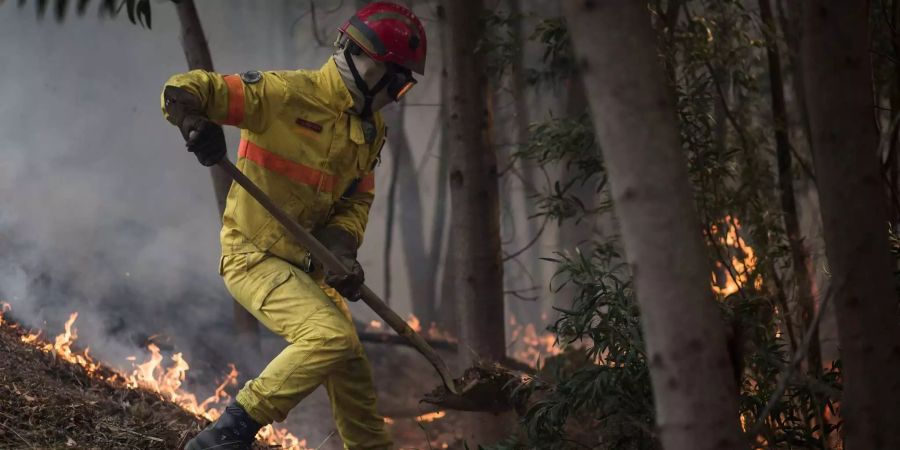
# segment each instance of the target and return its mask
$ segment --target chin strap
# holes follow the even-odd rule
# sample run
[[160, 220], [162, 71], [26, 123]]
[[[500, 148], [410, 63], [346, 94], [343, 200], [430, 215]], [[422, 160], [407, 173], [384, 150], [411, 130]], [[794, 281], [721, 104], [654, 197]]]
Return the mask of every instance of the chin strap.
[[372, 106], [375, 96], [388, 84], [390, 77], [390, 73], [386, 73], [378, 82], [375, 86], [370, 89], [356, 67], [353, 58], [352, 48], [354, 44], [348, 44], [344, 51], [344, 55], [347, 62], [355, 83], [357, 87], [363, 95], [364, 99], [364, 104], [360, 114], [364, 118], [369, 118], [372, 114]]

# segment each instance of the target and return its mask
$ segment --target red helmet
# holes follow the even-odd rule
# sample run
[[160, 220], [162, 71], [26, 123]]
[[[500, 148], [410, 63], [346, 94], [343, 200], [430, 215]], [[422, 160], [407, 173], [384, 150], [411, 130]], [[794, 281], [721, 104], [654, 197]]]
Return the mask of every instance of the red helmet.
[[387, 2], [374, 2], [365, 6], [340, 27], [340, 31], [345, 34], [369, 56], [377, 61], [394, 63], [417, 73], [424, 75], [427, 41], [423, 25], [412, 11], [403, 6]]

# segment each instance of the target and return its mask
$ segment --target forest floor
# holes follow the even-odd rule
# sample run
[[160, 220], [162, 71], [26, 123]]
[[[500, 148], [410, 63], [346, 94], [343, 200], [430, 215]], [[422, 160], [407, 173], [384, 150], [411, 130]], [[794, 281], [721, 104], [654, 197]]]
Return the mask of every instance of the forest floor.
[[[99, 364], [87, 367], [64, 360], [55, 353], [41, 348], [41, 343], [22, 342], [34, 334], [0, 320], [0, 449], [179, 449], [209, 422], [152, 391], [128, 387], [120, 381], [106, 381], [117, 374], [114, 370]], [[395, 346], [375, 345], [368, 349], [378, 385], [381, 408], [388, 417], [387, 421], [398, 448], [409, 449], [461, 448], [458, 438], [458, 417], [455, 413], [429, 412], [410, 391], [410, 382], [417, 378], [423, 392], [431, 387], [431, 377], [422, 375], [430, 369], [412, 350]], [[325, 399], [311, 398], [304, 402], [305, 410], [319, 417], [318, 422], [330, 421], [330, 409]], [[321, 440], [309, 435], [311, 448], [328, 449], [341, 447], [340, 439], [335, 436]], [[284, 424], [293, 429], [291, 421], [303, 422], [303, 414], [296, 414]], [[257, 442], [256, 450], [282, 448]]]
[[61, 360], [55, 354], [45, 352], [35, 346], [22, 343], [22, 337], [26, 335], [21, 329], [4, 326], [0, 328], [0, 394], [0, 449], [61, 448], [132, 448], [163, 449], [178, 448], [189, 434], [198, 430], [202, 421], [175, 405], [164, 400], [157, 394], [115, 385], [95, 376], [89, 376], [84, 367]]
[[[0, 449], [181, 449], [185, 442], [204, 426], [206, 421], [163, 399], [159, 394], [140, 389], [127, 388], [120, 383], [111, 383], [102, 378], [115, 374], [109, 368], [99, 367], [92, 377], [85, 367], [62, 360], [54, 354], [43, 351], [36, 346], [23, 343], [21, 338], [27, 334], [19, 328], [0, 326], [0, 427]], [[270, 448], [260, 444], [259, 449]]]

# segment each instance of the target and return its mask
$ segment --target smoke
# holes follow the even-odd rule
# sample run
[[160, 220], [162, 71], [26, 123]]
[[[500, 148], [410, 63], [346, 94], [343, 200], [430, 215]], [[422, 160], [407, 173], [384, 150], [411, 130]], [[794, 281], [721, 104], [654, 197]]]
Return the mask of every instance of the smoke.
[[[226, 372], [226, 365], [249, 353], [237, 345], [231, 330], [233, 303], [217, 273], [220, 227], [208, 171], [186, 152], [180, 134], [162, 118], [158, 100], [164, 81], [172, 74], [186, 71], [174, 9], [167, 3], [154, 3], [152, 31], [130, 24], [124, 16], [112, 20], [71, 14], [61, 25], [48, 18], [38, 22], [30, 3], [21, 9], [8, 2], [0, 5], [0, 299], [12, 305], [12, 317], [26, 325], [56, 335], [71, 312], [77, 311], [78, 344], [91, 346], [91, 353], [101, 361], [129, 368], [125, 356], [142, 354], [150, 338], [167, 352], [182, 351], [192, 367], [188, 376], [206, 389]], [[217, 70], [230, 74], [252, 69], [317, 68], [327, 59], [331, 48], [309, 45], [309, 16], [298, 22], [306, 6], [293, 2], [275, 2], [262, 9], [253, 2], [223, 1], [198, 4]], [[323, 439], [332, 424], [320, 411], [329, 407], [322, 398], [297, 417], [305, 423], [300, 433], [314, 441]], [[340, 14], [319, 18], [321, 26], [336, 29]], [[272, 357], [281, 341], [267, 338], [266, 354]], [[303, 32], [304, 47], [295, 46], [293, 27]], [[231, 149], [236, 148], [237, 132], [226, 130]], [[244, 375], [253, 375], [261, 367], [251, 367]]]
[[[72, 14], [62, 25], [48, 20], [38, 21], [31, 9], [0, 5], [0, 158], [0, 300], [11, 303], [14, 317], [28, 325], [56, 333], [72, 311], [80, 312], [77, 325], [81, 339], [101, 359], [114, 362], [141, 351], [151, 334], [170, 335], [177, 349], [212, 362], [225, 353], [230, 337], [232, 303], [217, 273], [219, 225], [208, 172], [185, 151], [179, 133], [161, 118], [158, 95], [167, 76], [185, 70], [173, 9], [162, 3], [154, 8], [154, 29], [148, 30], [132, 25], [123, 17], [104, 21], [89, 14], [80, 18]], [[225, 34], [227, 23], [213, 22], [208, 32]]]
[[[212, 381], [225, 372], [224, 363], [249, 353], [236, 346], [231, 327], [232, 301], [217, 273], [219, 223], [208, 172], [186, 153], [179, 133], [161, 117], [158, 94], [169, 75], [186, 71], [174, 9], [167, 2], [153, 3], [153, 30], [130, 24], [125, 17], [101, 20], [90, 13], [81, 18], [71, 14], [61, 25], [48, 17], [38, 22], [30, 2], [25, 9], [0, 1], [0, 300], [13, 304], [12, 316], [29, 326], [57, 334], [71, 312], [78, 311], [79, 344], [89, 345], [100, 361], [125, 364], [124, 356], [141, 353], [151, 335], [164, 335], [163, 350], [183, 351], [192, 368], [188, 376]], [[307, 2], [255, 2], [223, 0], [198, 4], [217, 70], [226, 74], [258, 69], [318, 68], [332, 52], [330, 47], [315, 44]], [[431, 201], [435, 188], [432, 178], [438, 152], [427, 145], [438, 114], [440, 56], [430, 57], [429, 73], [408, 96], [405, 123], [423, 198], [426, 222], [433, 216]], [[375, 183], [380, 194], [373, 207], [360, 258], [374, 291], [383, 292], [383, 238], [391, 152], [389, 139]], [[326, 399], [306, 400], [298, 419], [305, 422], [301, 433], [315, 443], [327, 436], [331, 422], [320, 413], [328, 408]], [[400, 245], [391, 254], [393, 306], [403, 316], [409, 309], [409, 282]], [[327, 44], [354, 6], [350, 1], [340, 10], [319, 14], [317, 31]], [[355, 316], [364, 322], [374, 316], [362, 304], [353, 305]], [[237, 132], [226, 130], [230, 148], [236, 148]], [[426, 5], [416, 9], [428, 16], [433, 8]], [[426, 223], [422, 234], [429, 237], [432, 224]]]

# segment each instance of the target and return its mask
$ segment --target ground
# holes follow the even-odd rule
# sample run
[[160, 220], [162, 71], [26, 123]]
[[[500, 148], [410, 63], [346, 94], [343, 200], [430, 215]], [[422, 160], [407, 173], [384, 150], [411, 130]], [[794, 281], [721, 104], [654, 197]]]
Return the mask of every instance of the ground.
[[[47, 343], [25, 343], [22, 338], [35, 337], [0, 316], [0, 450], [15, 449], [181, 449], [188, 439], [208, 423], [152, 390], [128, 388], [122, 381], [105, 381], [117, 373], [98, 363], [91, 373], [82, 365], [70, 363], [53, 351], [44, 351], [39, 347]], [[463, 448], [458, 435], [461, 413], [436, 411], [419, 402], [420, 395], [440, 382], [425, 360], [412, 349], [397, 345], [367, 344], [367, 348], [375, 375], [381, 410], [385, 415], [398, 449], [421, 449]], [[323, 392], [317, 392], [302, 403], [280, 427], [293, 430], [306, 440], [308, 448], [334, 450], [342, 448], [341, 439], [335, 435], [328, 402]], [[281, 448], [257, 443], [257, 450]], [[69, 355], [79, 355], [75, 348]], [[186, 384], [192, 381], [189, 373]]]
[[[205, 421], [185, 411], [178, 406], [161, 398], [158, 394], [138, 389], [128, 389], [120, 383], [110, 383], [97, 376], [89, 376], [83, 367], [65, 361], [32, 345], [21, 343], [22, 330], [8, 326], [0, 326], [0, 426], [0, 449], [90, 449], [107, 450], [120, 449], [163, 450], [180, 449], [188, 439], [205, 425]], [[99, 374], [113, 375], [108, 369], [100, 368]], [[258, 449], [270, 448], [259, 444]]]

